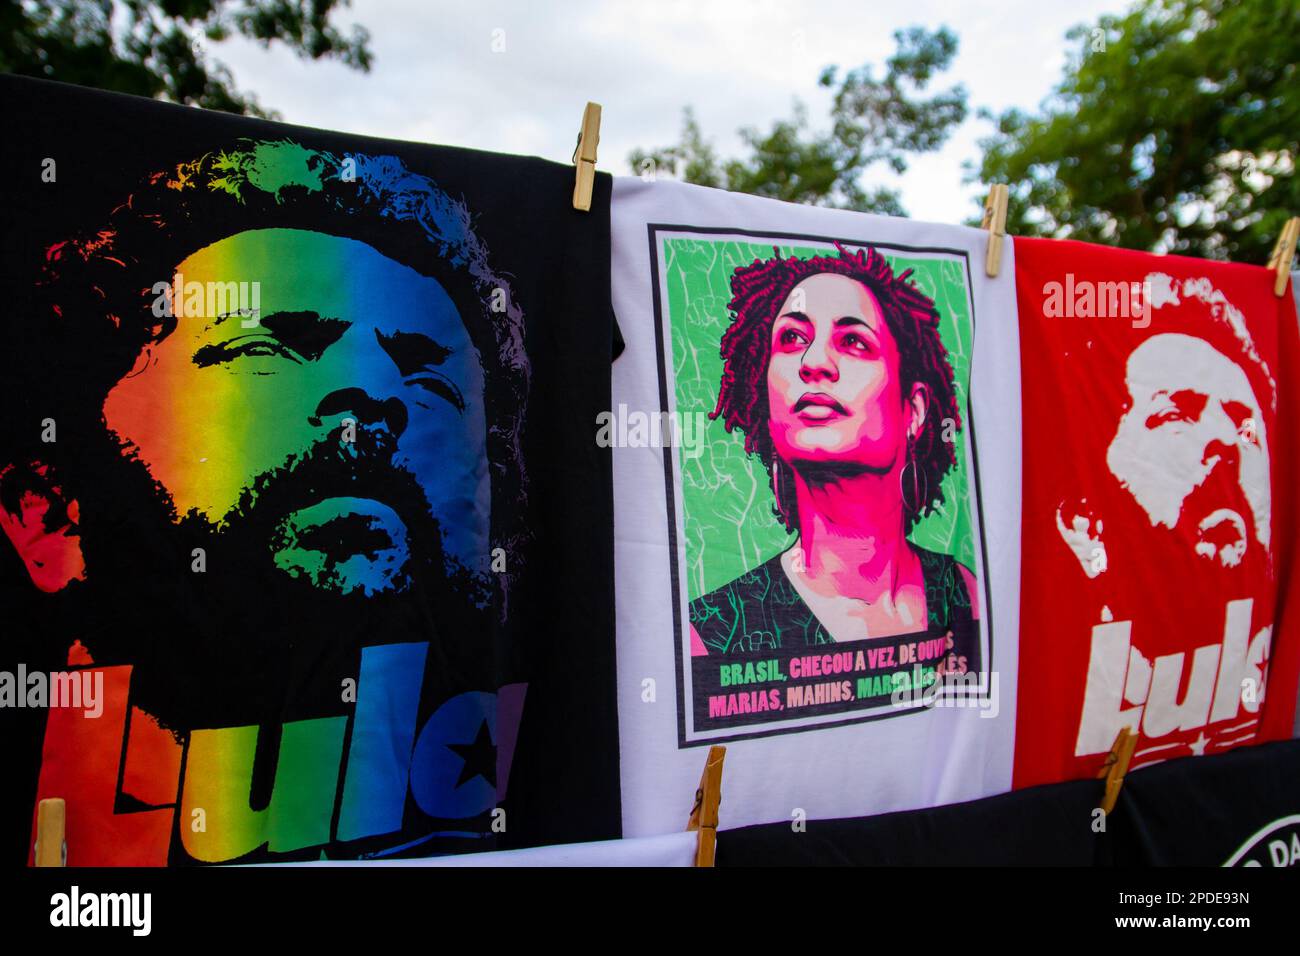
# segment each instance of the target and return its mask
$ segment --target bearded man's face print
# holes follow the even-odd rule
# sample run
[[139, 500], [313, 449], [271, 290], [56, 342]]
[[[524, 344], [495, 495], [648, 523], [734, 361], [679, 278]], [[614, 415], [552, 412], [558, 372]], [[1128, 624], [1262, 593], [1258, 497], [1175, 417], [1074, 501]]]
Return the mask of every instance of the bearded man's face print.
[[1271, 518], [1268, 450], [1261, 407], [1244, 370], [1202, 339], [1179, 333], [1165, 333], [1150, 338], [1134, 350], [1127, 361], [1126, 384], [1131, 402], [1106, 453], [1109, 469], [1147, 514], [1152, 524], [1177, 532], [1180, 539], [1192, 543], [1195, 553], [1227, 569], [1239, 566], [1251, 548], [1267, 551]]
[[105, 218], [45, 247], [37, 290], [36, 351], [69, 372], [43, 380], [33, 372], [23, 395], [60, 424], [60, 442], [15, 445], [0, 466], [0, 524], [39, 590], [58, 596], [50, 606], [95, 608], [78, 637], [98, 664], [132, 664], [132, 692], [148, 711], [178, 727], [260, 722], [291, 674], [310, 668], [321, 699], [299, 702], [304, 712], [337, 707], [338, 682], [356, 676], [358, 649], [378, 642], [433, 641], [439, 655], [429, 668], [467, 686], [490, 686], [494, 627], [501, 625], [523, 560], [494, 567], [494, 554], [521, 554], [525, 487], [521, 439], [529, 377], [522, 310], [511, 297], [509, 278], [496, 273], [464, 203], [392, 157], [326, 153], [286, 141], [244, 141], [145, 177]]
[[[285, 574], [337, 594], [396, 592], [410, 585], [411, 536], [436, 521], [446, 571], [477, 566], [489, 548], [490, 481], [486, 470], [484, 378], [479, 358], [455, 304], [440, 283], [356, 240], [303, 230], [274, 228], [242, 231], [200, 249], [177, 265], [176, 329], [141, 353], [136, 368], [110, 390], [103, 405], [104, 422], [160, 486], [177, 519], [203, 522], [216, 531], [239, 530]], [[201, 293], [187, 305], [186, 289], [202, 292], [237, 277], [258, 282], [258, 309], [207, 315]]]

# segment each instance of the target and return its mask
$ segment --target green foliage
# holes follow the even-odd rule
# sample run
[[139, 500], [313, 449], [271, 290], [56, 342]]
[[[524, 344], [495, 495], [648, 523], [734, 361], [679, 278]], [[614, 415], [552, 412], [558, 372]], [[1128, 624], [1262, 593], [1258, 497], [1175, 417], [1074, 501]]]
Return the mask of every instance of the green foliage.
[[818, 84], [835, 90], [827, 134], [811, 131], [806, 108], [796, 101], [793, 119], [776, 121], [767, 133], [748, 126], [739, 132], [748, 152], [746, 157], [721, 161], [703, 136], [691, 108], [686, 108], [683, 133], [678, 144], [654, 150], [634, 150], [628, 158], [634, 172], [663, 171], [688, 182], [795, 202], [903, 216], [897, 191], [884, 187], [866, 191], [859, 182], [865, 169], [882, 162], [899, 174], [907, 170], [907, 154], [937, 150], [967, 114], [966, 91], [959, 85], [925, 98], [924, 93], [935, 75], [949, 68], [958, 47], [955, 35], [945, 27], [933, 32], [915, 27], [894, 33], [896, 52], [887, 60], [883, 77], [877, 79], [870, 64], [850, 72], [839, 82], [834, 66], [823, 70]]
[[1077, 26], [1067, 35], [1075, 46], [1062, 80], [1036, 116], [1013, 110], [996, 117], [997, 134], [981, 143], [985, 151], [978, 177], [984, 183], [1005, 182], [1011, 190], [1009, 233], [1069, 237], [1136, 248], [1263, 263], [1287, 216], [1300, 212], [1300, 187], [1293, 176], [1300, 134], [1300, 6], [1292, 0], [1142, 0], [1123, 16], [1104, 16], [1095, 27]]
[[333, 58], [362, 71], [370, 69], [369, 33], [357, 25], [346, 36], [329, 22], [336, 6], [348, 6], [348, 0], [0, 0], [0, 71], [43, 78], [169, 100], [213, 109], [264, 116], [269, 115], [250, 94], [238, 92], [228, 68], [207, 56], [201, 41], [218, 42], [236, 33], [268, 46], [277, 40], [305, 59]]

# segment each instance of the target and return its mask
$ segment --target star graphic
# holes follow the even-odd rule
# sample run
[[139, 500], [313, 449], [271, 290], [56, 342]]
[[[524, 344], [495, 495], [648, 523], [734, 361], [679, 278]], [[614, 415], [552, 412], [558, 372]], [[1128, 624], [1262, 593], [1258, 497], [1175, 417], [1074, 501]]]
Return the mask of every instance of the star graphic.
[[1203, 754], [1209, 741], [1203, 732], [1199, 734], [1197, 739], [1188, 744], [1194, 755], [1199, 756]]
[[486, 721], [482, 721], [473, 742], [468, 744], [447, 744], [445, 745], [463, 759], [464, 765], [456, 786], [458, 788], [476, 776], [483, 776], [494, 788], [496, 784], [496, 746], [492, 741], [490, 731]]

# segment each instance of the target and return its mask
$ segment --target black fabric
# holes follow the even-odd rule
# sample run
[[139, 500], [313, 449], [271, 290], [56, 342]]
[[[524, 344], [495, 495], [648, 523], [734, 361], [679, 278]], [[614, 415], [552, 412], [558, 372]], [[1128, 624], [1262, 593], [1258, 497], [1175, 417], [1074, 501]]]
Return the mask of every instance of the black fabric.
[[1235, 749], [1221, 754], [1178, 759], [1142, 769], [1127, 776], [1111, 824], [1117, 866], [1219, 865], [1300, 866], [1300, 741], [1286, 741]]
[[1222, 866], [1300, 867], [1300, 740], [1240, 748], [1221, 754], [1172, 760], [1127, 774], [1116, 805], [1099, 833], [1097, 808], [1102, 796], [1102, 782], [1086, 780], [1034, 787], [971, 802], [863, 818], [805, 822], [806, 833], [785, 822], [718, 832], [717, 866], [911, 865]]
[[979, 800], [916, 811], [891, 813], [867, 818], [805, 821], [803, 833], [795, 829], [795, 821], [719, 831], [716, 862], [719, 867], [776, 866], [1105, 866], [1110, 860], [1110, 840], [1107, 834], [1095, 832], [1096, 809], [1102, 794], [1101, 781], [1075, 781], [1023, 790]]
[[[0, 672], [55, 672], [73, 666], [130, 669], [128, 702], [104, 715], [126, 729], [97, 732], [129, 753], [93, 770], [62, 752], [64, 786], [79, 773], [116, 777], [93, 860], [108, 863], [113, 839], [151, 862], [190, 863], [198, 839], [209, 862], [243, 861], [427, 854], [618, 837], [620, 832], [614, 643], [611, 452], [594, 442], [596, 416], [610, 407], [610, 360], [622, 349], [610, 302], [610, 176], [597, 174], [590, 213], [572, 209], [573, 167], [532, 158], [345, 135], [0, 75], [4, 346], [0, 435], [0, 587], [5, 621]], [[0, 706], [1, 860], [25, 863], [51, 709]], [[231, 730], [258, 727], [245, 811], [273, 810], [256, 824], [207, 823], [231, 831], [191, 837], [183, 787], [201, 762], [197, 740], [233, 769], [251, 745]], [[406, 788], [398, 828], [364, 798], [375, 768], [400, 764], [411, 752], [424, 780]], [[112, 829], [149, 813], [174, 817], [163, 860]], [[248, 309], [213, 309], [211, 285], [261, 281], [261, 322]], [[197, 262], [201, 312], [178, 318], [188, 287], [156, 309], [181, 261]], [[70, 863], [94, 841], [70, 839], [89, 814], [69, 794]], [[314, 813], [329, 799], [328, 839], [302, 821], [304, 798]], [[381, 677], [364, 678], [364, 649], [386, 648]], [[518, 731], [507, 788], [495, 771]], [[522, 725], [510, 715], [522, 695]]]
[[612, 359], [616, 359], [621, 356], [625, 349], [625, 342], [622, 336], [617, 320], [617, 316], [611, 312], [612, 334]]

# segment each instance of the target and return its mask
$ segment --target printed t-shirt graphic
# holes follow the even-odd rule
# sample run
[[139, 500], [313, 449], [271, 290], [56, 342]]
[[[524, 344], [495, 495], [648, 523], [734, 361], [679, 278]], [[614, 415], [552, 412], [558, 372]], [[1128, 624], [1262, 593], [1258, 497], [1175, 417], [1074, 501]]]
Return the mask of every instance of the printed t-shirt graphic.
[[661, 833], [678, 825], [669, 808], [694, 793], [707, 743], [728, 743], [727, 826], [889, 812], [984, 796], [1009, 789], [1015, 692], [1018, 530], [1019, 386], [1011, 249], [997, 282], [984, 276], [985, 235], [976, 230], [807, 207], [677, 183], [615, 178], [612, 291], [627, 350], [614, 367], [614, 408], [602, 427], [614, 448], [621, 758], [625, 835]]
[[[681, 646], [688, 651], [693, 705], [686, 735], [805, 726], [848, 717], [897, 716], [947, 685], [988, 692], [981, 639], [971, 492], [964, 466], [972, 314], [965, 258], [956, 252], [908, 255], [908, 250], [845, 245], [834, 238], [789, 239], [765, 247], [760, 237], [654, 228], [671, 333], [678, 420], [695, 418], [699, 446], [681, 450], [689, 607]], [[722, 299], [710, 282], [725, 283], [732, 296], [718, 315], [707, 309]], [[772, 555], [753, 567], [745, 559], [751, 548]], [[737, 535], [746, 543], [740, 555], [733, 549]]]
[[1258, 267], [1155, 256], [1070, 242], [1017, 240], [1017, 290], [1020, 303], [1025, 434], [1021, 644], [1015, 783], [1020, 786], [1093, 775], [1123, 726], [1140, 733], [1132, 766], [1289, 736], [1295, 703], [1300, 623], [1279, 598], [1296, 589], [1296, 438], [1297, 324], [1291, 299], [1274, 297], [1267, 271]]
[[[583, 216], [565, 202], [566, 167], [541, 161], [343, 136], [4, 77], [5, 111], [22, 134], [5, 200], [25, 226], [6, 234], [5, 281], [17, 351], [4, 376], [11, 414], [0, 447], [1, 524], [23, 571], [4, 578], [5, 595], [41, 624], [22, 638], [20, 659], [101, 681], [100, 714], [51, 706], [42, 733], [35, 796], [69, 800], [69, 864], [104, 865], [428, 855], [518, 842], [617, 835], [616, 810], [601, 809], [564, 835], [541, 822], [557, 799], [533, 788], [576, 706], [613, 741], [612, 698], [612, 601], [609, 459], [591, 442], [589, 422], [609, 403], [608, 177], [597, 181], [595, 212]], [[554, 638], [536, 613], [555, 599], [572, 600], [587, 613]], [[98, 164], [69, 134], [74, 116], [93, 116], [110, 164]], [[615, 774], [583, 791], [609, 808]], [[583, 663], [562, 671], [547, 658], [578, 647]], [[61, 165], [47, 184], [29, 189], [48, 155]], [[546, 316], [564, 314], [566, 331], [545, 330]], [[576, 695], [568, 679], [605, 682]]]

